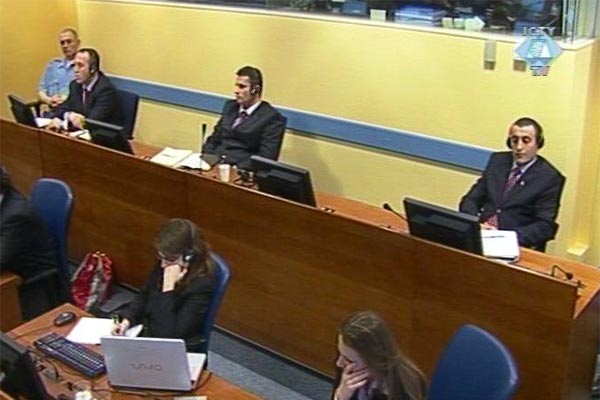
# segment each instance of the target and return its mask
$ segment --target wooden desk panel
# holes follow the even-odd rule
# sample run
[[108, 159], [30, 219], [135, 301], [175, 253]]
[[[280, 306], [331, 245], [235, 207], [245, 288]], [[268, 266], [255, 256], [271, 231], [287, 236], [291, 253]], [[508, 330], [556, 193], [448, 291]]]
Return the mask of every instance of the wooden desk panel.
[[21, 278], [13, 273], [6, 271], [0, 272], [0, 330], [6, 332], [22, 323], [22, 316], [18, 292], [18, 287], [21, 282]]
[[39, 131], [19, 124], [2, 120], [0, 127], [1, 136], [0, 145], [0, 161], [7, 169], [11, 176], [12, 183], [22, 192], [26, 194], [30, 193], [34, 183], [43, 176], [41, 152], [39, 144], [40, 136]]
[[[51, 331], [57, 332], [65, 337], [75, 324], [71, 324], [61, 327], [54, 327], [52, 322], [54, 318], [62, 312], [71, 311], [75, 313], [80, 317], [90, 315], [70, 304], [65, 304], [32, 320], [14, 329], [8, 334], [12, 337], [18, 337], [19, 342], [32, 348], [35, 340]], [[260, 398], [229, 383], [224, 379], [204, 371], [200, 380], [205, 383], [191, 394], [195, 395], [205, 395], [211, 400], [259, 400]], [[57, 360], [52, 361], [59, 369], [59, 375], [63, 378], [61, 382], [52, 380], [40, 373], [47, 390], [55, 397], [62, 393], [72, 399], [73, 395], [68, 389], [68, 382], [74, 382], [78, 380], [90, 380]], [[123, 399], [134, 399], [142, 397], [154, 397], [141, 391], [139, 395], [127, 393], [113, 392], [108, 383], [106, 375], [93, 380], [93, 387], [97, 392], [96, 396], [99, 400], [106, 399], [118, 400]], [[148, 391], [152, 393], [158, 393], [157, 397], [165, 397], [165, 392], [155, 391]], [[96, 352], [102, 351], [99, 346], [87, 345]], [[181, 396], [186, 396], [190, 393], [181, 393]]]
[[[152, 263], [152, 240], [158, 226], [168, 217], [187, 216], [203, 227], [211, 245], [231, 263], [233, 277], [218, 318], [219, 324], [233, 332], [329, 374], [333, 367], [336, 331], [341, 319], [357, 309], [373, 308], [389, 321], [403, 346], [426, 372], [431, 372], [441, 351], [453, 332], [463, 323], [475, 323], [492, 332], [508, 345], [520, 366], [522, 385], [516, 399], [583, 399], [591, 384], [598, 339], [600, 272], [588, 266], [531, 251], [523, 251], [521, 267], [505, 265], [411, 237], [404, 233], [405, 223], [386, 211], [354, 201], [324, 194], [318, 196], [319, 205], [336, 209], [332, 213], [296, 204], [194, 174], [175, 170], [66, 138], [43, 135], [41, 151], [44, 167], [74, 186], [77, 199], [76, 220], [71, 230], [77, 256], [81, 256], [90, 243], [98, 242], [115, 260], [119, 276], [133, 285], [143, 281]], [[552, 264], [558, 264], [571, 271], [588, 286], [580, 290], [564, 279], [548, 277]], [[88, 232], [103, 222], [102, 232]]]
[[74, 207], [69, 234], [69, 253], [71, 258], [80, 259], [88, 252], [99, 250], [105, 251], [115, 263], [119, 280], [139, 287], [147, 278], [149, 270], [155, 261], [153, 241], [160, 226], [170, 217], [187, 217], [185, 174], [177, 171], [147, 162], [135, 157], [55, 134], [47, 133], [42, 136], [41, 144], [45, 174], [62, 178], [69, 184], [74, 194]]

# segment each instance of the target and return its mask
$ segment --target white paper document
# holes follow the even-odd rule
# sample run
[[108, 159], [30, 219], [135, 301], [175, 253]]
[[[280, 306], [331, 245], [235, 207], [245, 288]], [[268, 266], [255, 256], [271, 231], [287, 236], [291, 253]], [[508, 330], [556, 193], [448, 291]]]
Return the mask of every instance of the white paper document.
[[178, 168], [200, 169], [206, 171], [211, 170], [211, 165], [202, 160], [199, 153], [194, 153], [190, 150], [170, 148], [171, 147], [165, 147], [162, 151], [153, 157], [152, 157], [150, 161], [163, 165]]
[[[82, 317], [70, 332], [67, 337], [67, 339], [77, 343], [90, 344], [100, 344], [100, 338], [103, 336], [111, 336], [111, 330], [113, 323], [113, 319], [101, 318]], [[132, 327], [126, 331], [125, 336], [131, 337], [135, 337], [139, 335], [144, 325], [139, 324]]]
[[483, 252], [483, 256], [491, 258], [496, 258], [508, 260], [519, 259], [520, 253], [516, 232], [514, 231], [500, 230], [482, 229], [481, 233]]

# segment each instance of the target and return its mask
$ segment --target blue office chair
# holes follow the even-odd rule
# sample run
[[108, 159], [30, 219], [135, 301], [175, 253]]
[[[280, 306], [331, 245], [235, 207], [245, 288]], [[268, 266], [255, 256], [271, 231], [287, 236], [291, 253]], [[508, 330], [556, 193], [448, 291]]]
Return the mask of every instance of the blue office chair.
[[198, 351], [196, 352], [208, 353], [210, 337], [211, 333], [217, 313], [223, 297], [228, 286], [230, 278], [230, 268], [226, 261], [214, 252], [211, 252], [211, 256], [215, 263], [216, 289], [213, 297], [205, 317], [202, 332], [203, 341]]
[[133, 133], [138, 111], [139, 99], [140, 97], [135, 93], [123, 90], [117, 90], [117, 92], [119, 99], [122, 117], [123, 117], [123, 124], [122, 122], [123, 131], [122, 131], [126, 138], [133, 139]]
[[509, 400], [517, 389], [519, 382], [517, 367], [513, 358], [504, 345], [495, 337], [484, 330], [473, 325], [465, 325], [455, 334], [445, 349], [432, 376], [428, 400]]
[[41, 178], [35, 184], [31, 193], [30, 199], [34, 207], [46, 224], [50, 234], [55, 244], [58, 262], [59, 276], [62, 287], [63, 300], [70, 300], [70, 281], [71, 275], [68, 262], [67, 243], [67, 237], [68, 229], [73, 203], [73, 196], [70, 187], [62, 181], [50, 178]]

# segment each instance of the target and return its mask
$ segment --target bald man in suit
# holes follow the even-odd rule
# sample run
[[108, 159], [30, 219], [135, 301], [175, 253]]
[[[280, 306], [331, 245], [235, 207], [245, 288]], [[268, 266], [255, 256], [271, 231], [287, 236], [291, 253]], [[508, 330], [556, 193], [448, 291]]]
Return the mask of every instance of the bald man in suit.
[[565, 183], [565, 177], [549, 162], [537, 153], [544, 144], [543, 128], [532, 118], [520, 118], [511, 125], [508, 136], [507, 144], [511, 151], [493, 153], [482, 175], [460, 202], [459, 211], [478, 216], [485, 228], [511, 230], [516, 231], [520, 246], [545, 251], [546, 242], [554, 238], [559, 227], [555, 221], [558, 213], [562, 191]]

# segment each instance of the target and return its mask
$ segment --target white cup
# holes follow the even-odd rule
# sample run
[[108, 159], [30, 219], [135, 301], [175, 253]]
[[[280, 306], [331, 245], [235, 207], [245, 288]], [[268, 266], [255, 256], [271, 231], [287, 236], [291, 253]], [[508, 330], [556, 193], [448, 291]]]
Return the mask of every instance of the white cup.
[[230, 178], [230, 174], [231, 166], [230, 164], [219, 164], [218, 167], [218, 176], [220, 181], [225, 182], [229, 182]]

